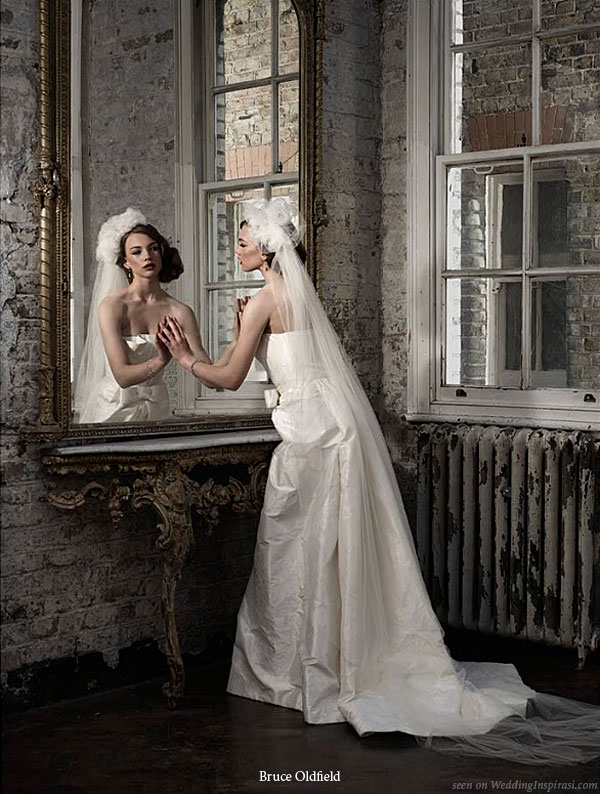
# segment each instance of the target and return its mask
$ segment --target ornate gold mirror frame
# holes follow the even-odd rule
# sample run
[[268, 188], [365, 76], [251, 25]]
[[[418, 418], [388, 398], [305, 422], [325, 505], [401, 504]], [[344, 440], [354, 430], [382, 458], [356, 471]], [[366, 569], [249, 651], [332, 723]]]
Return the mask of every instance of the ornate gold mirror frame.
[[[200, 416], [192, 420], [151, 425], [78, 425], [72, 422], [70, 368], [70, 225], [71, 221], [70, 170], [70, 97], [71, 75], [70, 0], [39, 0], [40, 20], [40, 149], [39, 176], [35, 189], [40, 201], [40, 309], [41, 331], [40, 360], [40, 404], [39, 425], [29, 429], [38, 438], [57, 440], [65, 438], [173, 434], [194, 430], [213, 430], [225, 428], [265, 426], [265, 416]], [[306, 242], [310, 257], [309, 266], [316, 284], [320, 282], [319, 246], [320, 228], [327, 220], [321, 189], [322, 44], [324, 36], [324, 0], [292, 0], [300, 22], [302, 64], [300, 137], [303, 155], [301, 159], [301, 206], [306, 222]]]

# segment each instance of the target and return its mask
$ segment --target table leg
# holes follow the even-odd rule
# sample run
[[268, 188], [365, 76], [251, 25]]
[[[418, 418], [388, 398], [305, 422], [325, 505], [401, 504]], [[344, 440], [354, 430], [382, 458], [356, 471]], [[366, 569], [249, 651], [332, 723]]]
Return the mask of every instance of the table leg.
[[188, 514], [186, 521], [177, 520], [170, 533], [170, 541], [164, 552], [162, 595], [162, 612], [165, 630], [165, 647], [170, 673], [170, 679], [163, 687], [163, 691], [167, 698], [169, 708], [175, 708], [184, 691], [185, 681], [185, 671], [182, 659], [175, 617], [175, 598], [176, 588], [181, 576], [183, 567], [192, 542], [193, 532]]

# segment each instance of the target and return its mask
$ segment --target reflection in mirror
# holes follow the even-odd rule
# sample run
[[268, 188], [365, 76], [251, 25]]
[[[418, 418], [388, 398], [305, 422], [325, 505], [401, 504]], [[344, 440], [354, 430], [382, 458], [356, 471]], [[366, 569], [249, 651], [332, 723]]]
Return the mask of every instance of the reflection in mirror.
[[[174, 68], [173, 9], [171, 3], [156, 3], [149, 14], [145, 3], [100, 2], [71, 2], [72, 61], [71, 66], [71, 172], [72, 194], [71, 277], [71, 369], [74, 422], [115, 422], [169, 419], [174, 398], [172, 366], [165, 370], [153, 341], [159, 312], [176, 306], [172, 284], [178, 273], [158, 275], [160, 268], [136, 273], [132, 261], [117, 263], [122, 234], [133, 227], [113, 229], [109, 246], [100, 257], [95, 256], [99, 231], [109, 217], [122, 213], [126, 207], [140, 207], [140, 216], [133, 219], [154, 224], [156, 233], [137, 240], [150, 258], [155, 257], [152, 249], [158, 247], [160, 258], [167, 254], [174, 230]], [[121, 294], [119, 300], [109, 301], [111, 312], [101, 332], [97, 310], [107, 293]], [[122, 371], [124, 363], [143, 372]], [[127, 253], [139, 261], [142, 250]]]
[[[280, 196], [289, 200], [295, 214], [299, 209], [300, 137], [300, 49], [298, 17], [291, 0], [216, 0], [202, 4], [202, 37], [207, 44], [202, 53], [210, 87], [203, 99], [203, 125], [198, 126], [196, 144], [202, 152], [202, 179], [199, 184], [199, 238], [201, 242], [200, 268], [195, 284], [198, 302], [195, 308], [208, 352], [213, 360], [227, 346], [238, 297], [252, 295], [264, 285], [260, 273], [243, 273], [233, 255], [240, 227], [250, 200]], [[236, 393], [208, 388], [196, 380], [191, 390], [180, 389], [178, 412], [235, 411], [244, 408], [255, 413], [265, 409], [263, 394], [267, 376], [261, 365], [256, 361], [241, 388]], [[183, 282], [193, 284], [186, 273]]]
[[171, 246], [155, 227], [147, 223], [140, 210], [130, 209], [112, 217], [101, 226], [96, 253], [98, 266], [88, 316], [87, 334], [75, 387], [75, 409], [77, 420], [84, 423], [158, 421], [170, 418], [169, 396], [162, 372], [172, 359], [169, 352], [156, 335], [167, 318], [176, 317], [183, 328], [196, 358], [208, 360], [199, 338], [196, 320], [190, 307], [168, 294], [162, 287], [180, 276], [183, 268], [177, 249]]
[[[195, 356], [215, 361], [232, 354], [237, 298], [253, 296], [263, 283], [256, 273], [242, 274], [235, 258], [235, 245], [247, 202], [255, 197], [287, 196], [296, 210], [299, 205], [299, 113], [300, 58], [298, 18], [292, 0], [212, 0], [202, 4], [198, 52], [212, 54], [204, 64], [206, 93], [201, 99], [203, 124], [196, 124], [200, 200], [195, 261], [188, 255], [182, 279], [164, 260], [179, 256], [167, 241], [175, 238], [176, 81], [173, 4], [166, 0], [149, 7], [146, 2], [110, 0], [102, 3], [72, 1], [72, 101], [71, 368], [73, 417], [76, 423], [163, 422], [231, 408], [264, 409], [262, 394], [268, 376], [260, 364], [255, 363], [239, 393], [216, 393], [181, 371], [156, 339], [157, 326], [167, 314], [179, 318]], [[121, 215], [110, 227], [111, 239], [96, 256], [98, 234], [109, 217]], [[127, 206], [139, 208], [140, 216], [121, 216]], [[127, 235], [138, 222], [152, 224]]]

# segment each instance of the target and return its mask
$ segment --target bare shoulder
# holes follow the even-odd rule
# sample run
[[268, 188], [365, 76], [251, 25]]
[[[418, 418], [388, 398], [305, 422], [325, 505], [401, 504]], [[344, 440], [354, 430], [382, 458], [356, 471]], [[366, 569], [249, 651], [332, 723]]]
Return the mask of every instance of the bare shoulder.
[[251, 298], [247, 305], [246, 310], [252, 306], [254, 306], [256, 310], [267, 311], [271, 311], [271, 310], [275, 304], [275, 300], [273, 292], [269, 284], [266, 284]]
[[266, 285], [256, 293], [248, 302], [244, 309], [244, 316], [246, 324], [250, 323], [258, 327], [263, 328], [268, 324], [275, 305], [274, 297], [271, 289]]
[[125, 300], [125, 294], [127, 290], [123, 289], [107, 294], [100, 303], [98, 309], [99, 313], [106, 315], [120, 314], [124, 308]]
[[183, 323], [187, 321], [195, 321], [195, 314], [192, 308], [187, 304], [169, 295], [168, 302], [168, 313], [175, 317], [178, 320]]

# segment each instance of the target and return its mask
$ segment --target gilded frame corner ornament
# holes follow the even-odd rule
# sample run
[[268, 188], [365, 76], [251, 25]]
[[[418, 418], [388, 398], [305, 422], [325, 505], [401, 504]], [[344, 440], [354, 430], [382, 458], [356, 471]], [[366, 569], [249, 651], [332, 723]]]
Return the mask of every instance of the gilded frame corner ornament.
[[[73, 423], [71, 409], [70, 358], [70, 217], [71, 213], [70, 174], [70, 98], [71, 0], [39, 0], [40, 50], [39, 131], [39, 150], [38, 177], [32, 189], [39, 201], [40, 325], [39, 424], [25, 431], [30, 440], [59, 440], [63, 438], [99, 438], [179, 433], [183, 432], [265, 426], [265, 416], [232, 417], [228, 416], [203, 416], [188, 422], [174, 422], [153, 426], [138, 425], [82, 426]], [[305, 160], [302, 170], [303, 185], [301, 202], [307, 219], [306, 245], [313, 258], [309, 263], [317, 289], [321, 283], [320, 230], [328, 221], [321, 188], [322, 158], [322, 52], [324, 37], [324, 0], [292, 0], [298, 16], [301, 30], [301, 56], [305, 65], [301, 80], [301, 89], [303, 109], [300, 133]]]

